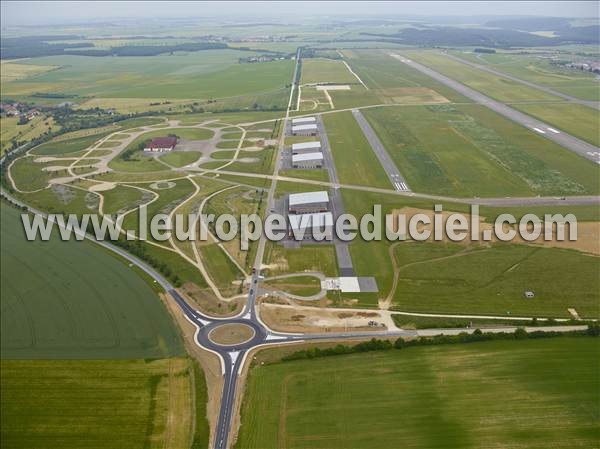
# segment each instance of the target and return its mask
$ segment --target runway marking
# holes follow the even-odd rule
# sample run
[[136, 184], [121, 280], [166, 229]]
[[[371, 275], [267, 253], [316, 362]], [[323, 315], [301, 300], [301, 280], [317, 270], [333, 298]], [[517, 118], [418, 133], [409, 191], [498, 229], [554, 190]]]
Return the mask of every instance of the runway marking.
[[542, 129], [534, 127], [533, 130], [534, 130], [541, 134], [545, 134], [545, 130], [544, 132]]
[[394, 187], [399, 191], [405, 191], [409, 190], [408, 186], [403, 182], [394, 182]]
[[558, 134], [561, 132], [553, 128], [549, 127], [546, 128], [553, 133]]

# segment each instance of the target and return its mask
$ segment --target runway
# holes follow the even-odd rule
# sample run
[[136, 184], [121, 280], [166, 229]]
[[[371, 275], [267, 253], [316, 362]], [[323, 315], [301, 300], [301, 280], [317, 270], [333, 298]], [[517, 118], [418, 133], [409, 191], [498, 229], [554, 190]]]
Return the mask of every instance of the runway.
[[392, 57], [445, 85], [476, 102], [513, 121], [526, 127], [544, 137], [576, 153], [581, 156], [600, 165], [600, 152], [599, 148], [573, 136], [548, 124], [516, 110], [458, 82], [432, 69], [405, 57], [394, 53], [389, 53]]

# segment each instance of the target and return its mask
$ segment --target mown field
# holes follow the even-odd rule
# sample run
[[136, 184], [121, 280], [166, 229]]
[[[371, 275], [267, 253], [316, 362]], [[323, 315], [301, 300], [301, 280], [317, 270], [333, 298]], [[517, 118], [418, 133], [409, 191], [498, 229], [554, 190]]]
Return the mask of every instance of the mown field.
[[455, 196], [486, 197], [550, 195], [596, 194], [598, 190], [598, 169], [595, 164], [556, 144], [550, 142], [535, 133], [508, 120], [479, 105], [440, 105], [436, 106], [409, 106], [366, 109], [364, 114], [414, 191]]
[[[64, 449], [97, 448], [189, 448], [195, 418], [197, 428], [207, 427], [204, 407], [206, 392], [201, 389], [194, 399], [194, 376], [192, 362], [185, 357], [156, 360], [5, 360], [0, 361], [2, 395], [0, 432], [2, 447], [10, 448], [59, 447]], [[194, 400], [199, 404], [197, 417], [194, 416]], [[197, 447], [207, 447], [207, 440]]]
[[150, 285], [125, 264], [89, 242], [60, 241], [55, 234], [48, 242], [25, 240], [18, 210], [2, 206], [1, 284], [2, 312], [1, 319], [2, 358], [26, 359], [49, 358], [76, 359], [105, 358], [159, 358], [184, 355], [182, 342], [165, 308]]
[[600, 366], [597, 355], [600, 348], [598, 339], [587, 337], [563, 337], [543, 340], [518, 340], [410, 348], [271, 364], [256, 367], [251, 370], [242, 411], [242, 423], [236, 448], [336, 449], [341, 448], [446, 448], [517, 447], [525, 449], [544, 447], [595, 447], [600, 431], [598, 420], [600, 410], [597, 399], [600, 392]]
[[341, 183], [369, 186], [373, 187], [390, 188], [390, 182], [384, 170], [354, 117], [350, 111], [323, 115], [324, 123], [334, 160], [338, 178]]
[[[486, 65], [499, 71], [515, 76], [524, 80], [549, 87], [563, 93], [586, 100], [600, 101], [600, 90], [594, 74], [562, 67], [550, 63], [548, 59], [532, 56], [507, 53], [485, 54], [478, 54], [459, 52], [454, 52], [457, 56], [470, 60], [476, 63]], [[568, 59], [569, 55], [564, 57]]]

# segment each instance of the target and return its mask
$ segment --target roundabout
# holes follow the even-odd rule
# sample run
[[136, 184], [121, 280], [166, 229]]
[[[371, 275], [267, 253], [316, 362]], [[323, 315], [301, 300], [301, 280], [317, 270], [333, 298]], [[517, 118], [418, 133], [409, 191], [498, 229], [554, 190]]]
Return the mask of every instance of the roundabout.
[[219, 353], [245, 350], [261, 344], [266, 341], [266, 332], [259, 324], [252, 320], [241, 318], [236, 319], [231, 319], [222, 322], [218, 320], [213, 321], [201, 327], [198, 333], [197, 339], [200, 344]]
[[236, 323], [227, 323], [216, 326], [208, 332], [208, 338], [215, 344], [226, 346], [233, 346], [246, 343], [252, 340], [256, 334], [255, 330], [250, 326], [246, 324]]

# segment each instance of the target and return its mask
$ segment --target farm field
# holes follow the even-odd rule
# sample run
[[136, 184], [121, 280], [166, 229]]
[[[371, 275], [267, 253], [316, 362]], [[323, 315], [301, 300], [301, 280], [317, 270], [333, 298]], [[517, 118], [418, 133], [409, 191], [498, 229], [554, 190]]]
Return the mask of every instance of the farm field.
[[452, 53], [460, 57], [482, 65], [486, 65], [501, 72], [515, 76], [527, 81], [546, 86], [568, 95], [582, 99], [600, 101], [600, 89], [594, 75], [590, 73], [566, 68], [551, 63], [546, 59], [539, 57], [507, 53], [485, 54], [475, 54], [456, 51]]
[[[195, 400], [198, 405], [194, 413], [194, 374], [191, 360], [184, 358], [137, 360], [4, 360], [0, 362], [2, 392], [0, 438], [3, 447], [18, 448], [39, 447], [40, 442], [51, 442], [53, 447], [70, 448], [136, 448], [189, 447], [193, 425], [206, 427], [206, 391], [197, 390]], [[199, 441], [201, 448], [208, 443], [206, 434], [206, 442]], [[204, 376], [197, 369], [196, 376]], [[178, 419], [170, 419], [174, 414]]]
[[598, 171], [595, 164], [486, 109], [478, 105], [441, 105], [437, 106], [391, 107], [367, 109], [364, 114], [414, 191], [455, 196], [483, 197], [549, 195], [597, 194], [599, 186], [597, 181]]
[[532, 104], [512, 105], [517, 109], [532, 116], [536, 117], [564, 131], [590, 143], [596, 146], [600, 146], [600, 112], [586, 106], [566, 103], [557, 103], [555, 104]]
[[47, 242], [25, 240], [18, 211], [7, 206], [2, 206], [2, 262], [2, 358], [25, 359], [56, 358], [67, 359], [114, 358], [161, 358], [184, 355], [182, 342], [168, 314], [153, 288], [122, 262], [90, 242], [60, 241], [56, 234]]
[[274, 448], [367, 448], [400, 447], [413, 449], [438, 447], [464, 449], [496, 445], [529, 449], [554, 445], [561, 447], [593, 447], [599, 430], [597, 421], [600, 368], [596, 355], [600, 349], [598, 339], [587, 337], [562, 337], [553, 339], [504, 341], [408, 348], [269, 364], [252, 368], [241, 413], [242, 424], [236, 447], [245, 449]]
[[332, 114], [323, 115], [323, 119], [336, 168], [337, 175], [341, 183], [364, 185], [374, 187], [389, 188], [390, 183], [386, 174], [364, 134], [350, 111], [345, 111]]
[[25, 125], [18, 125], [19, 119], [15, 117], [4, 117], [0, 118], [0, 157], [10, 147], [13, 141], [18, 142], [27, 142], [40, 136], [50, 129], [57, 129], [53, 117], [37, 116]]
[[50, 92], [78, 97], [113, 98], [184, 99], [207, 99], [264, 93], [283, 89], [292, 74], [293, 62], [288, 60], [259, 64], [240, 64], [237, 59], [249, 57], [252, 53], [235, 50], [208, 50], [184, 54], [126, 57], [51, 56], [31, 59], [21, 63], [39, 66], [58, 66], [59, 68], [34, 76], [3, 82], [3, 95], [14, 97], [26, 97], [36, 93]]

